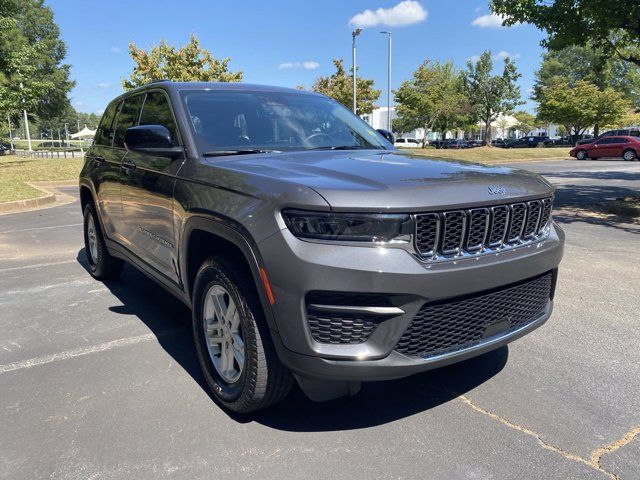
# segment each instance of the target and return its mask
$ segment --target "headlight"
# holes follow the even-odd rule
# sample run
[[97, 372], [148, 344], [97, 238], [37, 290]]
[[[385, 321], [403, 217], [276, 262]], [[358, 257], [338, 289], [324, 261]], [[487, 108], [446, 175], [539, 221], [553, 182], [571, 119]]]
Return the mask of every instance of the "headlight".
[[296, 237], [323, 240], [365, 242], [389, 242], [393, 240], [402, 241], [409, 241], [413, 231], [411, 217], [405, 214], [373, 214], [312, 212], [296, 210], [286, 210], [281, 213], [288, 228]]

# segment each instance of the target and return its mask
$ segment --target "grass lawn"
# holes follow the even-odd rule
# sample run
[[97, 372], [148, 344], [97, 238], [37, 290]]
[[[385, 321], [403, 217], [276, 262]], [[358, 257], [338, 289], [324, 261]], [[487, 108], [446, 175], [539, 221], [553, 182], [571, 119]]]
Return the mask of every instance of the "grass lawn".
[[484, 163], [520, 162], [534, 160], [555, 160], [569, 158], [569, 147], [527, 148], [513, 149], [509, 149], [494, 147], [476, 147], [478, 148], [462, 149], [458, 150], [452, 149], [437, 149], [433, 148], [421, 149], [406, 149], [414, 153], [429, 158], [439, 158], [461, 160]]
[[0, 202], [5, 202], [39, 197], [45, 194], [39, 190], [35, 189], [24, 183], [28, 181], [48, 181], [71, 180], [77, 179], [84, 161], [82, 158], [71, 158], [29, 159], [11, 155], [0, 156]]

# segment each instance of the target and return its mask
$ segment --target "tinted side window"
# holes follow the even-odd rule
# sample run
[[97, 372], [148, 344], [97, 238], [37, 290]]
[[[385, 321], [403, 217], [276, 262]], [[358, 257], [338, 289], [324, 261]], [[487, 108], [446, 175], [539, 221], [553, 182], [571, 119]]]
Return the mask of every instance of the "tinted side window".
[[597, 142], [598, 145], [611, 144], [616, 139], [608, 138], [603, 138]]
[[110, 146], [111, 144], [113, 122], [115, 115], [117, 109], [118, 103], [111, 103], [107, 108], [103, 115], [95, 137], [94, 143], [98, 145], [103, 145]]
[[126, 129], [135, 126], [141, 106], [142, 95], [135, 95], [137, 96], [130, 97], [125, 100], [119, 115], [118, 114], [115, 131], [113, 146], [116, 147], [124, 147], [124, 134]]
[[177, 130], [167, 98], [162, 92], [149, 92], [146, 97], [141, 114], [139, 125], [161, 125], [167, 128], [171, 135], [172, 142], [175, 147], [178, 143], [177, 134]]

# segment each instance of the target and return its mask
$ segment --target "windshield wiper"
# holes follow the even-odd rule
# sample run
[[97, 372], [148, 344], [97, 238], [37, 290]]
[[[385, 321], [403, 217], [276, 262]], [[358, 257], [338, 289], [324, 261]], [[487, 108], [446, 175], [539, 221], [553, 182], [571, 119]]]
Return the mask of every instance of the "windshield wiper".
[[275, 153], [281, 153], [276, 150], [250, 149], [233, 149], [231, 150], [217, 150], [204, 152], [202, 155], [206, 157], [223, 156], [237, 155], [250, 154]]
[[339, 145], [337, 146], [325, 146], [317, 147], [309, 149], [307, 150], [350, 150], [371, 149], [381, 149], [378, 147], [368, 147], [357, 145]]

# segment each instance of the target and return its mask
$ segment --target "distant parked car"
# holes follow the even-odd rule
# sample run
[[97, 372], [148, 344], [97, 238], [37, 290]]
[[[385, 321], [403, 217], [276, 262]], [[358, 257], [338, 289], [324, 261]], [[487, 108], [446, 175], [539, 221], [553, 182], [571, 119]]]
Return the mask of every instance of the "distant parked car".
[[552, 145], [552, 141], [546, 136], [526, 136], [516, 140], [505, 142], [505, 148], [528, 148], [543, 147]]
[[463, 139], [450, 139], [452, 140], [447, 140], [442, 147], [442, 148], [451, 149], [458, 149], [469, 148], [469, 145], [467, 141]]
[[403, 148], [418, 148], [421, 146], [420, 141], [415, 139], [397, 138], [394, 143], [395, 148], [396, 147]]
[[[605, 137], [616, 136], [629, 136], [640, 137], [640, 128], [636, 127], [634, 127], [627, 129], [619, 129], [606, 131], [599, 135], [595, 140], [600, 139]], [[585, 139], [577, 140], [576, 145], [580, 145], [592, 142], [595, 138], [589, 138]]]
[[573, 144], [570, 136], [564, 136], [552, 139], [551, 138], [553, 146], [572, 146]]
[[0, 155], [5, 155], [5, 154], [7, 150], [7, 148], [3, 146], [5, 145], [0, 145]]
[[491, 146], [498, 147], [505, 147], [505, 141], [502, 139], [494, 139], [496, 140], [491, 141]]
[[470, 148], [485, 146], [486, 144], [487, 143], [481, 140], [469, 140], [467, 141], [469, 149]]
[[626, 161], [636, 160], [640, 155], [640, 137], [632, 136], [607, 136], [605, 137], [599, 137], [593, 140], [589, 143], [584, 143], [577, 145], [570, 151], [570, 155], [579, 160], [603, 158], [604, 157], [621, 157]]

